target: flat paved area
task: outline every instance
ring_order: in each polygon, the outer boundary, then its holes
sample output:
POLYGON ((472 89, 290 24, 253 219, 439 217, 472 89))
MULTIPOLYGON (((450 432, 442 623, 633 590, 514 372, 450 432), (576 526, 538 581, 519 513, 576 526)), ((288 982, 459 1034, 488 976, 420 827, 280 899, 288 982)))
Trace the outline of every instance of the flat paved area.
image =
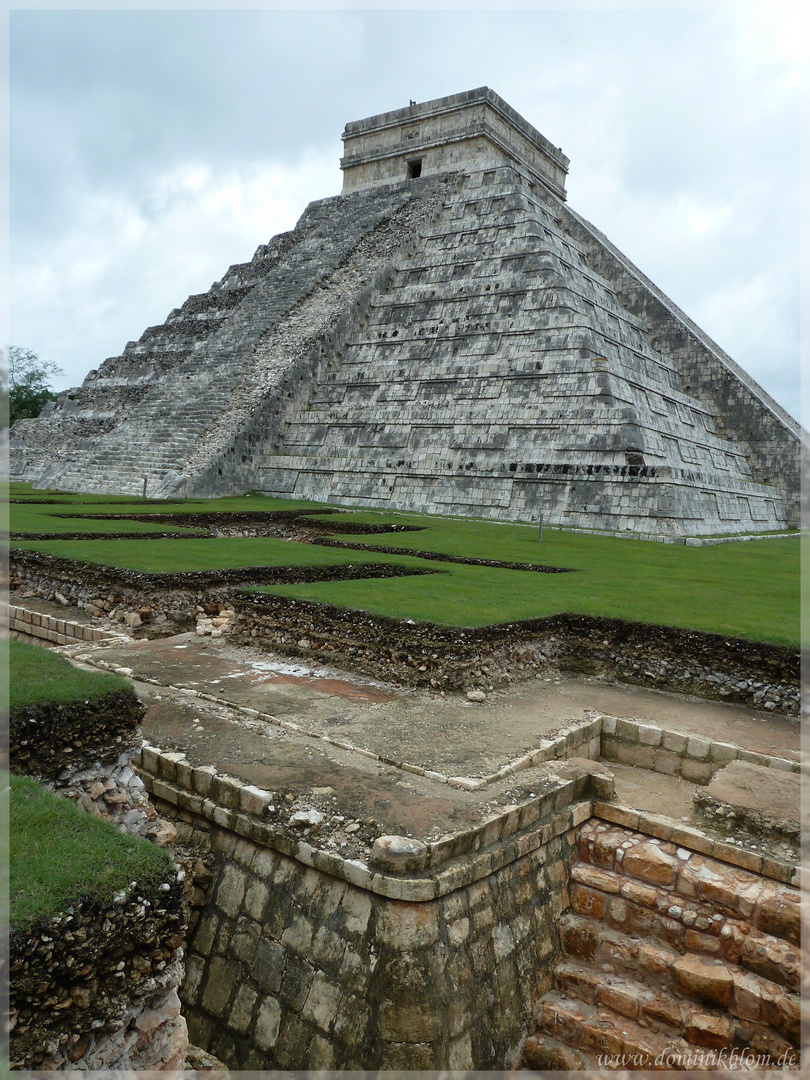
POLYGON ((315 732, 339 737, 356 746, 451 775, 488 775, 538 745, 538 741, 585 719, 594 711, 614 716, 638 719, 684 733, 729 742, 756 751, 799 759, 799 727, 795 722, 741 706, 664 693, 587 678, 547 680, 537 679, 489 695, 485 703, 470 703, 464 694, 445 695, 384 685, 306 662, 285 660, 257 650, 230 645, 226 640, 184 636, 103 648, 97 655, 167 684, 201 690, 235 704, 251 707, 280 719, 290 719, 315 732))
MULTIPOLYGON (((470 703, 464 694, 445 695, 390 686, 342 672, 187 633, 168 639, 70 649, 132 670, 137 691, 148 706, 143 737, 161 748, 182 750, 191 764, 208 764, 269 790, 328 803, 353 819, 393 832, 432 839, 480 821, 493 811, 542 791, 544 779, 554 773, 554 762, 525 771, 478 791, 464 791, 328 743, 323 736, 450 776, 482 777, 517 759, 550 736, 596 712, 655 723, 663 727, 793 759, 799 756, 799 726, 786 719, 746 708, 590 679, 537 679, 488 696, 486 703, 470 703), (231 705, 247 706, 275 719, 300 724, 301 733, 235 712, 231 705), (213 694, 219 699, 215 704, 182 692, 183 688, 213 694)), ((681 780, 613 764, 619 802, 681 818, 690 816, 693 785, 681 780)))

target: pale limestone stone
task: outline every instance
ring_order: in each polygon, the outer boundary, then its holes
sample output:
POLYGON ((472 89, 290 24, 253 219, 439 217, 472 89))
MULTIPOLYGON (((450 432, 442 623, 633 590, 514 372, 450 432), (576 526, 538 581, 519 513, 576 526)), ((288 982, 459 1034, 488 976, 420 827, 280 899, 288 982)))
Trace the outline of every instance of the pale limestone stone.
POLYGON ((686 752, 688 757, 698 760, 704 760, 709 757, 711 746, 709 741, 694 737, 690 737, 687 742, 686 752))
POLYGON ((676 860, 664 852, 652 842, 644 842, 627 851, 624 857, 623 866, 626 873, 649 882, 668 885, 673 882, 678 864, 676 860))
POLYGON ((239 1032, 243 1034, 249 1029, 255 1004, 258 998, 258 993, 249 986, 242 985, 237 992, 233 1007, 230 1012, 229 1025, 239 1032))
POLYGON ((727 1006, 731 1000, 734 984, 732 974, 723 962, 715 962, 696 957, 688 956, 672 964, 672 974, 679 989, 685 994, 716 1005, 727 1006))
POLYGON ((447 936, 449 944, 456 946, 463 945, 469 936, 470 923, 468 918, 459 918, 447 926, 447 936))
POLYGON ((275 1046, 278 1036, 281 1017, 281 1009, 278 999, 271 996, 266 996, 260 1005, 254 1030, 254 1038, 258 1046, 264 1050, 270 1050, 275 1046))
POLYGON ((354 935, 361 935, 365 933, 372 910, 372 903, 369 894, 353 888, 348 888, 341 901, 340 908, 342 923, 348 933, 354 935))
POLYGON ((226 914, 234 918, 239 914, 246 888, 246 874, 232 864, 225 864, 219 886, 217 890, 216 899, 217 906, 226 914))
POLYGON ((623 880, 616 874, 583 864, 578 864, 572 868, 571 877, 573 881, 577 881, 594 889, 613 894, 618 894, 623 880))
POLYGON ((247 785, 241 788, 239 796, 239 805, 240 809, 247 813, 261 816, 264 812, 268 805, 272 804, 273 798, 272 793, 260 789, 253 785, 247 785))
POLYGON ((662 743, 663 749, 671 751, 681 756, 685 755, 688 740, 687 736, 668 730, 664 730, 662 734, 662 743))
POLYGON ((268 885, 264 882, 260 880, 253 880, 247 888, 244 900, 244 908, 251 918, 258 921, 262 918, 266 906, 270 891, 268 885))
POLYGON ((302 913, 294 916, 291 922, 284 930, 280 941, 284 947, 288 948, 302 956, 307 956, 313 938, 313 925, 302 913))
POLYGON ((451 1070, 459 1071, 473 1069, 472 1047, 470 1035, 467 1031, 455 1038, 450 1043, 447 1066, 451 1070))
POLYGON ((398 901, 393 901, 379 907, 377 914, 377 938, 380 943, 390 945, 396 948, 410 949, 433 943, 438 939, 439 933, 437 907, 435 903, 425 903, 415 904, 398 901))
POLYGON ((653 725, 639 723, 637 726, 639 742, 643 745, 653 746, 657 746, 661 743, 662 735, 661 729, 653 725))
POLYGON ((386 870, 396 873, 403 873, 412 872, 423 868, 427 861, 428 850, 425 844, 417 840, 406 837, 389 835, 378 837, 374 842, 370 858, 374 864, 386 870))
POLYGON ((497 923, 492 927, 492 938, 495 954, 496 962, 499 962, 514 952, 514 941, 510 928, 507 924, 497 923))
POLYGON ((342 995, 340 986, 329 982, 323 973, 319 971, 315 975, 302 1011, 303 1018, 308 1020, 320 1027, 323 1031, 327 1031, 335 1018, 342 995))

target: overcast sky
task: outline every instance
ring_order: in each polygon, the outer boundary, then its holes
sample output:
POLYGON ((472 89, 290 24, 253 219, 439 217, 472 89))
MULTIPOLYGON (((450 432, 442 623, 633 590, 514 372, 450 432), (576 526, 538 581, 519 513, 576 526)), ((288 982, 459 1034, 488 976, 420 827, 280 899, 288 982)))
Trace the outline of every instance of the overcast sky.
POLYGON ((666 10, 647 4, 637 8, 498 10, 321 9, 191 10, 19 10, 10 14, 11 340, 65 369, 55 388, 70 387, 194 293, 203 291, 272 236, 293 226, 309 201, 340 193, 341 132, 347 121, 487 84, 569 156, 568 203, 602 231, 795 417, 799 410, 799 115, 804 38, 798 7, 734 2, 666 10))

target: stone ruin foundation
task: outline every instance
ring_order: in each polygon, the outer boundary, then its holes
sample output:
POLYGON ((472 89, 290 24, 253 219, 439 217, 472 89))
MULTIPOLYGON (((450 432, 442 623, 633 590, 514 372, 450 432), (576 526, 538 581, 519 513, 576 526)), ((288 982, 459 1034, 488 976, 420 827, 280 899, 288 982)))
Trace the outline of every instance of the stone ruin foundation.
MULTIPOLYGON (((108 771, 118 785, 72 771, 55 778, 68 794, 114 815, 135 812, 141 829, 181 851, 188 880, 172 887, 191 904, 189 927, 167 926, 169 952, 183 948, 186 976, 166 988, 196 1044, 232 1069, 547 1069, 728 1068, 728 1062, 779 1070, 798 1068, 801 953, 796 761, 658 725, 595 714, 584 723, 568 725, 498 768, 455 775, 354 744, 339 732, 326 736, 253 707, 229 707, 251 738, 272 728, 295 740, 315 737, 335 761, 364 762, 369 785, 381 769, 417 782, 427 814, 439 798, 428 832, 390 807, 387 832, 350 809, 328 785, 301 797, 195 761, 182 752, 146 745, 135 751, 128 733, 108 771), (615 794, 613 771, 626 766, 698 784, 690 823, 626 806, 615 794), (771 784, 785 795, 765 812, 747 806, 740 771, 756 786, 771 784), (444 792, 462 794, 466 809, 446 817, 444 792)), ((750 704, 758 682, 778 715, 792 713, 798 670, 790 649, 734 653, 733 641, 716 647, 710 635, 685 635, 685 663, 706 662, 702 686, 710 695, 748 675, 737 699, 750 704), (722 655, 733 678, 720 684, 715 674, 722 655)), ((555 628, 575 669, 651 672, 669 654, 649 631, 641 641, 611 629, 613 656, 601 654, 604 628, 555 628)), ((128 639, 87 637, 85 615, 56 621, 19 601, 13 612, 18 628, 62 635, 80 661, 124 671, 149 684, 147 674, 120 667, 128 639)), ((129 632, 148 632, 153 613, 189 603, 203 639, 220 630, 232 642, 268 615, 249 606, 222 620, 195 602, 206 594, 189 588, 150 596, 152 616, 129 632)), ((473 637, 465 660, 463 634, 420 643, 443 660, 432 671, 452 681, 494 662, 487 636, 473 637)), ((288 627, 271 603, 277 633, 308 634, 320 657, 346 630, 342 621, 331 628, 327 609, 315 630, 311 605, 290 604, 288 627)), ((60 1014, 74 1032, 39 1061, 81 1068, 109 1050, 77 1033, 76 1012, 60 1014)), ((82 604, 85 593, 98 595, 100 568, 80 568, 70 583, 55 563, 49 588, 82 604)), ((47 588, 46 567, 25 557, 13 571, 30 592, 47 588)), ((54 733, 43 731, 22 750, 29 762, 49 759, 54 733)), ((355 650, 368 634, 385 645, 385 619, 354 622, 355 650)), ((420 671, 416 627, 404 667, 388 666, 386 672, 420 671)), ((226 704, 214 692, 182 690, 189 705, 226 704)), ((101 716, 88 724, 94 742, 117 734, 101 716)), ((157 981, 141 1028, 160 1014, 157 981)), ((144 905, 137 893, 123 903, 121 914, 144 905)), ((47 959, 41 942, 31 942, 27 955, 47 959)), ((137 1020, 116 1028, 136 1040, 137 1020)), ((533 648, 528 637, 516 645, 523 657, 533 648)), ((125 604, 127 582, 120 581, 117 605, 125 604)), ((111 920, 105 945, 117 949, 111 920)), ((475 675, 460 687, 482 685, 475 675)), ((470 702, 488 696, 470 689, 470 702)))
MULTIPOLYGON (((346 858, 328 848, 329 815, 279 808, 277 795, 153 747, 143 748, 138 769, 160 813, 172 819, 184 840, 215 856, 215 868, 207 899, 190 934, 184 1008, 192 1039, 239 1069, 484 1069, 516 1067, 575 1070, 723 1068, 727 1062, 756 1062, 759 1068, 799 1068, 800 898, 795 861, 752 853, 740 840, 716 839, 702 829, 614 803, 611 767, 596 760, 616 721, 602 716, 561 737, 541 755, 555 766, 523 788, 523 800, 477 825, 426 843, 398 836, 377 837, 368 858, 346 858)), ((728 746, 679 747, 684 765, 694 753, 718 773, 731 753, 728 746)), ((637 731, 647 745, 675 745, 675 732, 637 731)), ((786 761, 770 765, 798 777, 786 761)))

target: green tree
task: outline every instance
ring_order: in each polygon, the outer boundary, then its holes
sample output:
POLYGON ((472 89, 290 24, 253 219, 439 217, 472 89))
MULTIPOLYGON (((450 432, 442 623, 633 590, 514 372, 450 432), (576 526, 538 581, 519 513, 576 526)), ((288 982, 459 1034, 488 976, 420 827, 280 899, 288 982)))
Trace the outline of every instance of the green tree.
POLYGON ((11 345, 8 351, 8 395, 9 425, 20 419, 37 417, 47 402, 54 400, 57 396, 50 387, 50 379, 54 376, 64 374, 56 364, 41 359, 38 354, 28 349, 11 345))

